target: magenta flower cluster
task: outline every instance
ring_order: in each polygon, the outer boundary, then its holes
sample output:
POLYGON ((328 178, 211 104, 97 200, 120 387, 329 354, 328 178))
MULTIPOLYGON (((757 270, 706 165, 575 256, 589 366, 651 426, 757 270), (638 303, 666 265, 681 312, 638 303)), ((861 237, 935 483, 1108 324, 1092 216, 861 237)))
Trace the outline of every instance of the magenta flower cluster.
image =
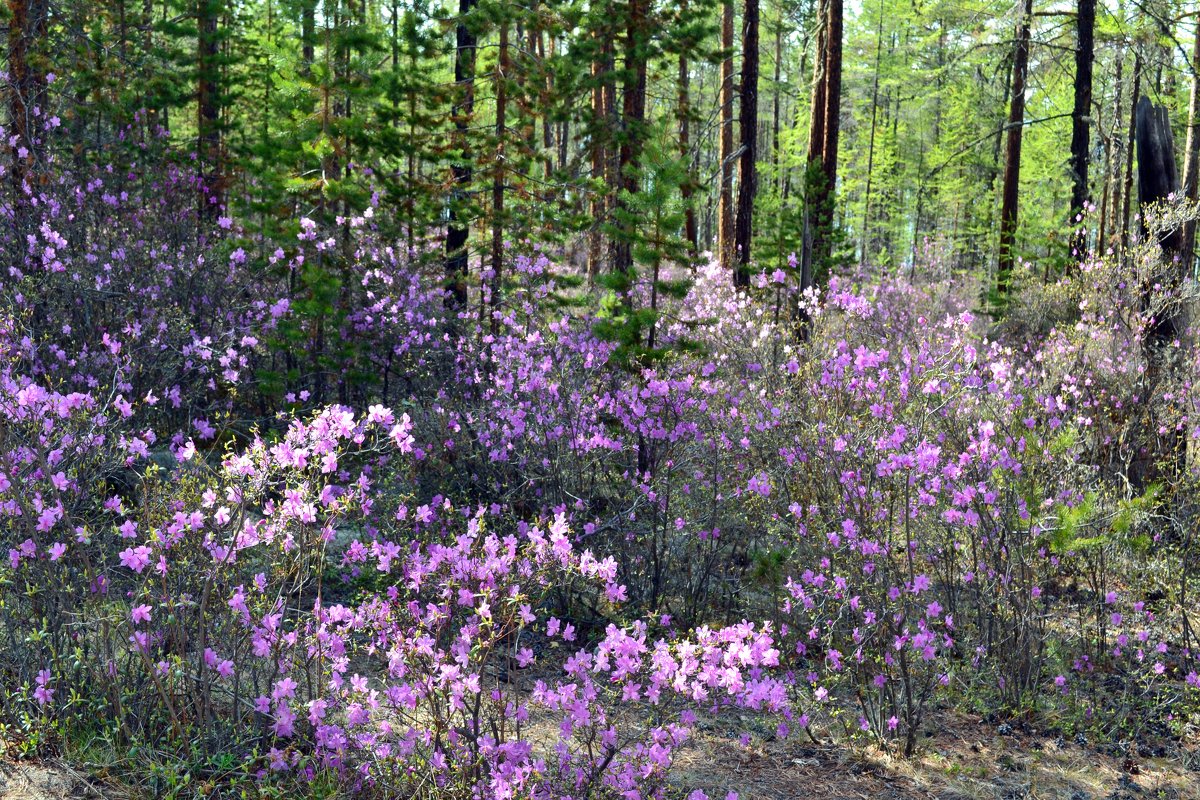
POLYGON ((234 753, 242 774, 263 781, 333 780, 402 796, 497 798, 655 798, 678 794, 670 766, 702 718, 735 710, 754 730, 868 741, 912 753, 931 708, 969 696, 1018 713, 1052 706, 1079 726, 1169 725, 1194 709, 1200 685, 1186 611, 1195 596, 1172 582, 1195 554, 1184 516, 1163 523, 1162 498, 1191 479, 1149 463, 1154 447, 1190 432, 1194 362, 1158 369, 1138 345, 1148 321, 1103 261, 1013 311, 1006 331, 969 313, 970 285, 854 274, 798 298, 782 265, 763 270, 750 293, 734 293, 715 263, 699 267, 685 299, 664 303, 659 334, 669 356, 639 370, 618 363, 586 313, 566 311, 564 269, 538 247, 514 242, 503 302, 447 310, 439 273, 382 226, 376 204, 329 227, 302 216, 278 242, 222 215, 209 226, 185 206, 197 183, 188 170, 125 165, 57 178, 0 209, 7 222, 0 329, 0 636, 0 722, 31 727, 101 720, 105 736, 174 753, 234 753), (810 318, 805 341, 793 335, 797 306, 810 318), (1124 679, 1120 699, 1104 694, 1110 674, 1124 679), (1032 331, 1062 309, 1070 323, 1032 331))

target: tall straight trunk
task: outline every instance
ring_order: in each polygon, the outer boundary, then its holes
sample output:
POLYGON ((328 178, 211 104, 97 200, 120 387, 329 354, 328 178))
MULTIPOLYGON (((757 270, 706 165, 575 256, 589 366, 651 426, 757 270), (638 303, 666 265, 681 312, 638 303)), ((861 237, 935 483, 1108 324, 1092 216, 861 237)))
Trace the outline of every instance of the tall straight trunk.
MULTIPOLYGON (((603 219, 610 220, 616 207, 621 183, 620 160, 620 148, 615 133, 623 126, 617 106, 616 59, 615 36, 607 29, 602 32, 603 84, 604 134, 604 179, 605 187, 603 219)), ((607 266, 611 268, 615 255, 616 244, 611 240, 608 247, 607 266)))
POLYGON ((1123 184, 1123 198, 1120 221, 1122 261, 1127 259, 1127 249, 1129 241, 1129 231, 1131 215, 1131 199, 1133 191, 1133 168, 1135 149, 1137 107, 1141 96, 1141 83, 1143 64, 1140 54, 1135 53, 1133 82, 1131 97, 1124 179, 1123 184))
POLYGON ((128 63, 127 56, 128 30, 128 26, 125 0, 117 0, 118 42, 118 54, 122 68, 128 63))
MULTIPOLYGON (((554 169, 554 160, 558 153, 558 143, 554 138, 554 134, 558 133, 557 127, 551 118, 550 109, 551 99, 554 95, 554 73, 546 69, 545 90, 546 94, 542 106, 542 142, 546 147, 546 180, 547 184, 553 179, 554 169)), ((546 32, 538 25, 538 59, 543 65, 547 63, 546 48, 546 32)), ((554 36, 550 35, 550 61, 554 61, 554 36)))
POLYGON ((489 292, 490 327, 494 335, 498 330, 498 321, 503 258, 505 182, 507 94, 507 74, 509 70, 509 23, 506 19, 500 23, 498 47, 499 54, 495 71, 495 123, 496 145, 492 187, 492 213, 491 278, 489 292))
POLYGON ((880 0, 876 37, 876 49, 872 91, 872 111, 868 150, 868 159, 861 238, 861 259, 864 264, 867 260, 870 243, 869 229, 870 225, 871 203, 877 120, 882 48, 883 2, 880 0))
POLYGON ((1018 197, 1026 86, 1030 45, 1030 29, 1032 13, 1032 0, 1025 0, 1021 18, 1018 25, 1014 53, 1010 110, 1007 126, 1007 147, 1002 189, 1001 219, 997 279, 997 291, 1002 296, 1007 293, 1015 261, 1015 241, 1018 222, 1018 197))
POLYGON ((806 169, 804 178, 805 192, 800 288, 802 292, 814 285, 814 249, 820 216, 818 209, 823 203, 822 169, 827 107, 826 98, 828 87, 826 70, 828 65, 828 8, 831 0, 819 0, 817 15, 818 22, 817 39, 813 65, 813 84, 811 104, 809 136, 807 146, 806 169))
MULTIPOLYGON (((622 124, 623 132, 619 150, 619 177, 626 196, 636 194, 639 187, 639 169, 644 133, 647 86, 647 68, 645 42, 650 0, 630 0, 626 32, 624 61, 625 83, 623 90, 622 124)), ((622 235, 616 243, 613 267, 614 271, 625 272, 633 268, 632 244, 628 235, 622 235)), ((617 205, 622 206, 625 201, 619 196, 617 205)))
POLYGON ((1109 135, 1106 150, 1106 194, 1109 200, 1105 215, 1102 221, 1102 232, 1099 238, 1098 249, 1102 253, 1107 253, 1111 249, 1115 231, 1119 230, 1117 215, 1121 205, 1121 163, 1117 160, 1119 151, 1115 145, 1117 141, 1117 128, 1122 117, 1122 94, 1124 86, 1123 74, 1124 50, 1118 49, 1114 79, 1115 91, 1113 117, 1114 121, 1109 127, 1109 135))
POLYGON ((734 272, 734 286, 749 287, 753 224, 753 210, 757 187, 759 43, 759 0, 745 0, 743 19, 743 58, 740 105, 741 153, 739 167, 739 179, 735 242, 737 250, 737 267, 734 272))
POLYGON ((1002 117, 996 131, 992 144, 989 192, 994 191, 1001 172, 1001 164, 1000 160, 1003 150, 1005 126, 1011 103, 1013 59, 1014 52, 1006 54, 1003 66, 1004 75, 1003 86, 1003 97, 1001 105, 1001 110, 1002 117))
MULTIPOLYGON (((552 180, 557 147, 553 137, 555 132, 550 108, 551 100, 554 96, 553 75, 551 68, 543 68, 544 75, 540 89, 540 111, 542 118, 544 156, 543 161, 544 171, 543 178, 548 185, 552 180)), ((536 48, 538 64, 547 65, 546 37, 540 17, 535 16, 531 32, 536 48)), ((554 56, 554 39, 550 38, 550 58, 554 56)))
MULTIPOLYGON (((836 187, 840 129, 840 109, 842 76, 843 0, 829 0, 826 76, 824 144, 822 150, 822 168, 830 206, 836 187)), ((822 256, 828 259, 832 242, 830 237, 831 231, 827 229, 822 256)), ((832 206, 826 214, 832 224, 832 206)))
MULTIPOLYGON (((567 172, 568 152, 570 144, 570 124, 569 119, 565 114, 559 122, 557 136, 558 160, 558 168, 560 172, 567 172)), ((551 54, 554 55, 556 47, 556 38, 551 37, 551 54)), ((565 40, 560 47, 563 51, 567 50, 565 40)), ((578 169, 571 177, 578 178, 578 169)))
POLYGON ((305 0, 302 7, 301 30, 302 64, 301 68, 304 75, 310 75, 315 58, 315 40, 316 36, 315 23, 315 11, 318 0, 305 0))
MULTIPOLYGON (((602 49, 594 58, 591 67, 593 85, 591 90, 592 118, 591 122, 592 132, 589 143, 591 167, 591 176, 593 180, 603 179, 607 187, 605 136, 601 134, 607 116, 606 101, 603 75, 605 67, 602 49)), ((593 281, 600 269, 601 251, 601 220, 604 214, 606 193, 594 188, 590 201, 591 228, 589 232, 589 245, 587 263, 588 279, 593 281)), ((597 31, 596 35, 597 41, 603 35, 597 31)))
POLYGON ((197 95, 198 123, 197 151, 201 164, 202 176, 200 211, 202 217, 209 218, 216 215, 222 202, 222 190, 221 135, 219 122, 220 108, 219 92, 220 70, 218 62, 219 22, 224 0, 197 0, 197 95))
POLYGON ((781 17, 777 22, 774 33, 774 49, 772 105, 772 134, 771 138, 772 150, 772 165, 773 175, 778 185, 778 190, 781 194, 782 188, 780 132, 781 132, 782 44, 783 21, 781 17))
POLYGON ((734 228, 733 184, 733 114, 734 104, 733 65, 734 30, 734 9, 732 0, 724 0, 722 7, 722 49, 726 52, 720 68, 721 82, 719 97, 720 113, 720 128, 718 156, 720 171, 720 186, 718 202, 718 258, 722 269, 731 269, 733 264, 735 235, 734 228))
MULTIPOLYGON (((1099 210, 1099 226, 1096 249, 1098 255, 1103 256, 1106 249, 1105 245, 1107 234, 1107 225, 1109 212, 1111 189, 1111 181, 1106 173, 1103 184, 1101 204, 1099 210)), ((1105 150, 1106 168, 1111 161, 1111 151, 1105 150)))
POLYGON ((49 5, 47 0, 8 0, 9 21, 8 30, 8 106, 10 126, 9 134, 12 152, 12 170, 10 174, 14 189, 14 203, 23 208, 24 184, 37 182, 41 150, 41 138, 36 119, 29 111, 38 106, 45 108, 46 77, 38 51, 44 44, 48 22, 49 5))
POLYGON ((459 0, 459 16, 456 25, 456 43, 454 67, 455 82, 458 93, 457 102, 452 112, 454 120, 453 149, 457 156, 451 168, 454 185, 450 206, 446 243, 444 270, 449 291, 446 302, 448 307, 457 308, 466 305, 468 293, 466 280, 469 268, 467 245, 469 234, 469 224, 464 218, 460 206, 464 200, 473 174, 469 149, 468 131, 474 109, 474 79, 476 46, 477 42, 468 18, 475 6, 475 0, 459 0))
MULTIPOLYGON (((531 162, 538 160, 538 112, 546 106, 542 101, 543 84, 532 65, 513 71, 514 91, 511 96, 514 107, 516 123, 514 130, 518 131, 518 141, 522 142, 531 162)), ((527 7, 521 6, 528 13, 516 15, 514 34, 518 55, 523 50, 525 55, 530 56, 524 63, 528 65, 545 63, 537 55, 536 29, 538 17, 538 2, 527 7), (526 27, 525 20, 528 16, 530 24, 526 27)), ((550 198, 541 191, 546 188, 541 185, 533 194, 539 200, 545 202, 550 198)), ((547 177, 552 167, 546 156, 542 158, 543 170, 547 177)))
MULTIPOLYGON (((1200 131, 1196 130, 1200 122, 1200 26, 1198 26, 1194 40, 1191 62, 1191 83, 1186 140, 1184 157, 1183 190, 1186 199, 1191 202, 1197 201, 1199 184, 1197 171, 1200 166, 1200 131)), ((1181 256, 1186 268, 1186 274, 1190 275, 1194 264, 1196 224, 1194 220, 1188 220, 1184 226, 1181 256)))
POLYGON ((833 206, 836 188, 838 151, 840 131, 840 113, 842 58, 843 0, 823 0, 824 30, 819 40, 818 60, 823 84, 819 93, 814 92, 814 100, 819 106, 814 105, 813 124, 810 130, 810 144, 806 214, 805 258, 802 264, 802 287, 811 286, 817 272, 828 269, 832 254, 834 223, 833 206))
MULTIPOLYGON (((690 257, 694 260, 698 250, 698 238, 695 208, 693 202, 694 189, 696 183, 691 152, 690 129, 691 108, 689 63, 686 55, 681 53, 678 62, 678 86, 677 105, 679 150, 680 156, 686 165, 681 191, 685 216, 685 238, 688 245, 690 257)), ((682 0, 681 9, 685 14, 687 10, 687 0, 682 0)))
POLYGON ((1071 225, 1075 228, 1071 240, 1071 254, 1074 262, 1082 262, 1086 252, 1086 228, 1080 218, 1084 211, 1089 195, 1090 115, 1093 89, 1094 31, 1096 11, 1096 0, 1078 0, 1076 20, 1076 37, 1074 103, 1072 122, 1071 156, 1070 163, 1072 182, 1071 211, 1071 225))
POLYGON ((776 21, 774 33, 773 70, 771 155, 772 171, 776 196, 776 211, 774 223, 778 245, 775 254, 778 264, 785 264, 784 216, 786 211, 787 199, 784 191, 786 184, 781 156, 782 152, 780 138, 781 133, 782 91, 782 36, 783 28, 782 9, 778 9, 779 17, 776 21))

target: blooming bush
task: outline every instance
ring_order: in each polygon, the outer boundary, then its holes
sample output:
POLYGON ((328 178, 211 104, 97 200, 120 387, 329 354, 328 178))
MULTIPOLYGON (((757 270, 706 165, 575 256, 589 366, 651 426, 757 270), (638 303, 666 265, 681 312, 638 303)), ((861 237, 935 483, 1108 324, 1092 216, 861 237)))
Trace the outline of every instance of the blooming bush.
MULTIPOLYGON (((0 239, 7 266, 0 323, 0 733, 18 755, 62 747, 81 731, 153 760, 160 774, 266 787, 299 783, 425 797, 664 797, 676 792, 671 762, 701 718, 735 709, 776 729, 914 751, 931 710, 953 703, 1011 717, 1041 714, 1059 729, 1114 739, 1180 735, 1192 722, 1200 689, 1194 643, 1195 477, 1183 455, 1192 434, 1195 362, 1181 342, 1144 346, 1157 318, 1186 301, 1186 286, 1144 302, 1146 279, 1122 282, 1119 259, 1099 259, 1052 287, 1027 286, 1000 326, 971 313, 973 286, 934 263, 924 284, 861 272, 797 298, 789 269, 766 271, 737 293, 716 264, 700 264, 682 298, 658 297, 657 358, 632 363, 574 295, 578 282, 547 253, 515 244, 499 301, 446 309, 440 275, 407 246, 387 240, 372 211, 324 226, 301 217, 278 242, 225 216, 203 223, 180 198, 195 194, 194 174, 129 164, 32 188, 0 239)), ((1150 276, 1161 266, 1144 247, 1134 259, 1150 276)))

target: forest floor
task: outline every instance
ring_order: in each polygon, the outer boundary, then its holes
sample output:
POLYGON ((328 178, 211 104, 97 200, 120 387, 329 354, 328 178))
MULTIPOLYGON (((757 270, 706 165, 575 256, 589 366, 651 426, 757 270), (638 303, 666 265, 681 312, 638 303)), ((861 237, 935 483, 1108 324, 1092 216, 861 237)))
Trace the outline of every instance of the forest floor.
POLYGON ((123 793, 96 783, 87 775, 78 771, 64 762, 55 759, 43 762, 0 763, 0 800, 82 800, 95 798, 126 797, 123 793))
POLYGON ((713 729, 703 730, 677 755, 677 774, 684 785, 704 787, 711 799, 722 800, 730 790, 738 792, 740 800, 790 800, 809 797, 824 800, 1122 800, 1200 800, 1200 750, 1173 749, 1157 756, 1106 754, 1063 738, 1004 726, 1008 732, 975 716, 942 711, 928 721, 916 755, 908 760, 875 748, 818 745, 796 734, 785 740, 755 741, 748 747, 733 744, 727 734, 713 729))
MULTIPOLYGON (((929 722, 916 756, 908 760, 871 748, 818 745, 799 735, 770 742, 757 736, 748 747, 738 744, 725 722, 704 724, 678 754, 676 775, 681 786, 704 789, 712 800, 723 800, 729 791, 737 791, 740 800, 1017 800, 1200 800, 1200 750, 1182 750, 1176 745, 1167 754, 1122 756, 1040 733, 1012 729, 1007 732, 974 716, 942 711, 929 722)), ((40 763, 0 764, 0 800, 83 800, 92 798, 122 800, 136 796, 121 787, 89 775, 85 764, 72 766, 57 760, 40 763)))

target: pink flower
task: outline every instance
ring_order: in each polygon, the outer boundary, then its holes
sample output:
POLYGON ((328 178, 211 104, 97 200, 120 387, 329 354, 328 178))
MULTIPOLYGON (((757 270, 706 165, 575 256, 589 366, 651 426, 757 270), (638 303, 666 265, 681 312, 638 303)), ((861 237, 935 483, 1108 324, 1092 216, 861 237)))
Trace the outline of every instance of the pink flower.
POLYGON ((119 557, 122 564, 140 575, 150 562, 151 551, 149 547, 143 545, 136 548, 129 548, 119 553, 119 557))
POLYGON ((36 683, 37 687, 34 692, 34 696, 39 706, 44 706, 52 700, 55 690, 49 687, 49 683, 52 677, 51 671, 43 669, 38 674, 36 678, 36 683))
POLYGON ((131 614, 131 620, 134 625, 142 623, 147 623, 151 621, 151 606, 144 604, 133 607, 131 614))

